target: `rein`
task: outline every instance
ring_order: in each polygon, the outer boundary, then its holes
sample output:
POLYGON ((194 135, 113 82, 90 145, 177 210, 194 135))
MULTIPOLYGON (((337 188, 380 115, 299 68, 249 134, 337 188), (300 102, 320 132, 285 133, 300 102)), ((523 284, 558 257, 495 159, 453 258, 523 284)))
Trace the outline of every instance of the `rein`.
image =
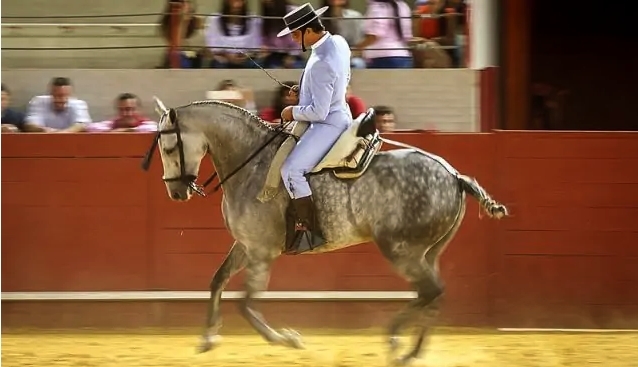
POLYGON ((218 191, 224 183, 236 174, 243 168, 263 150, 279 136, 286 135, 296 138, 293 134, 290 134, 284 131, 293 121, 282 123, 275 128, 275 134, 260 146, 241 164, 233 170, 214 187, 212 191, 207 194, 204 190, 209 185, 219 176, 217 170, 201 185, 196 183, 197 176, 185 173, 185 157, 182 138, 181 131, 175 110, 171 108, 162 115, 160 121, 164 119, 168 116, 170 118, 173 128, 166 130, 162 130, 157 132, 147 152, 142 161, 141 168, 145 171, 149 170, 154 151, 157 149, 161 135, 176 134, 177 143, 176 147, 179 153, 180 167, 180 176, 168 178, 163 178, 163 182, 181 182, 188 186, 192 191, 205 198, 209 194, 218 191))
MULTIPOLYGON (((236 174, 243 168, 274 140, 278 137, 282 135, 281 133, 293 122, 291 121, 284 124, 281 124, 275 128, 275 134, 259 147, 241 164, 232 171, 216 185, 210 193, 218 191, 224 183, 236 174)), ((204 188, 214 181, 214 179, 218 176, 218 172, 216 171, 200 186, 199 186, 191 180, 191 184, 196 188, 190 187, 201 196, 206 197, 207 194, 203 191, 204 188)))
POLYGON ((292 91, 295 93, 299 93, 299 87, 297 86, 290 86, 286 84, 283 83, 272 75, 255 60, 245 51, 239 48, 235 47, 229 47, 241 53, 249 59, 260 69, 265 73, 268 77, 279 85, 292 91))

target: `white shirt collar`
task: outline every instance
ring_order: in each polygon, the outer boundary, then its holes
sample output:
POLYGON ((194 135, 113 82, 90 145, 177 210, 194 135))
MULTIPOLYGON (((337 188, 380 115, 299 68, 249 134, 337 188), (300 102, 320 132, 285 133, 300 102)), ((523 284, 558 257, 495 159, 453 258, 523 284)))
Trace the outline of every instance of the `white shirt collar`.
POLYGON ((312 51, 313 50, 317 48, 323 44, 327 39, 330 35, 330 33, 326 31, 326 33, 316 42, 311 46, 312 51))

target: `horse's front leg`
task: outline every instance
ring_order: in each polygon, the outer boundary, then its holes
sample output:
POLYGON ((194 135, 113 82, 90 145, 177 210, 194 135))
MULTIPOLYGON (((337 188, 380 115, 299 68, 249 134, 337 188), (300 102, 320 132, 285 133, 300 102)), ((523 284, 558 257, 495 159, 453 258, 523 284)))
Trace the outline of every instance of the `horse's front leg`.
POLYGON ((220 341, 219 330, 221 327, 221 319, 219 311, 222 292, 229 282, 230 278, 246 266, 247 260, 243 245, 235 241, 226 257, 221 265, 215 273, 210 284, 210 297, 207 311, 206 324, 201 344, 199 348, 199 352, 205 352, 210 350, 220 341))
POLYGON ((256 303, 255 298, 259 292, 266 290, 269 280, 272 263, 276 256, 265 255, 263 256, 251 256, 246 267, 246 295, 244 299, 240 304, 240 311, 242 315, 249 323, 264 339, 273 344, 277 344, 299 349, 304 348, 300 335, 296 331, 285 329, 280 332, 278 332, 271 328, 261 314, 255 308, 256 303))

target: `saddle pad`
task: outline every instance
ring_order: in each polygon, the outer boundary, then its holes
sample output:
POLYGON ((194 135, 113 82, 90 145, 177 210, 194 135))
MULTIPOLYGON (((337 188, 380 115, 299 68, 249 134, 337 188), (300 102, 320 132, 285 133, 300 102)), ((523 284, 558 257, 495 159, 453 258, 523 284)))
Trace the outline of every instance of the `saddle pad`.
MULTIPOLYGON (((260 202, 265 202, 269 201, 275 197, 281 184, 281 169, 286 159, 296 144, 295 137, 289 136, 281 145, 277 151, 272 161, 263 187, 257 198, 260 202)), ((298 138, 302 136, 307 129, 309 124, 305 122, 293 122, 289 132, 298 138)))

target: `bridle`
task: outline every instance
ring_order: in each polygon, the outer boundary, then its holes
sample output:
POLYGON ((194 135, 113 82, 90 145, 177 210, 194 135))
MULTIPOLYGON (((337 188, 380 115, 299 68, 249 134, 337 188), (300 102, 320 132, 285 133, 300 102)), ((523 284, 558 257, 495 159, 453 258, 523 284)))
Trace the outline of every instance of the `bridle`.
MULTIPOLYGON (((145 172, 149 170, 154 152, 157 148, 162 135, 176 134, 177 143, 175 147, 179 155, 180 175, 175 177, 162 178, 164 182, 181 182, 187 186, 194 192, 203 197, 208 196, 204 189, 211 184, 218 175, 216 170, 202 185, 196 184, 197 176, 186 173, 184 145, 180 127, 174 107, 164 111, 161 117, 158 125, 168 117, 172 123, 172 128, 165 130, 158 130, 148 150, 143 159, 141 167, 145 172)), ((283 135, 292 137, 297 139, 296 136, 285 131, 285 129, 294 121, 290 121, 286 123, 282 123, 275 128, 275 134, 265 142, 242 163, 232 171, 213 188, 212 192, 218 191, 226 181, 235 175, 259 153, 278 137, 283 135)))
POLYGON ((206 196, 204 189, 215 177, 212 177, 206 181, 205 185, 201 186, 196 183, 197 176, 186 173, 184 146, 180 126, 177 120, 177 115, 174 109, 172 108, 163 113, 160 119, 160 123, 168 117, 172 123, 172 128, 165 130, 160 130, 156 133, 149 149, 143 159, 142 164, 142 169, 148 171, 151 163, 154 151, 156 150, 162 135, 175 134, 177 142, 176 146, 179 156, 180 173, 179 176, 173 177, 163 177, 163 182, 181 182, 188 186, 193 192, 195 192, 201 196, 206 196))

